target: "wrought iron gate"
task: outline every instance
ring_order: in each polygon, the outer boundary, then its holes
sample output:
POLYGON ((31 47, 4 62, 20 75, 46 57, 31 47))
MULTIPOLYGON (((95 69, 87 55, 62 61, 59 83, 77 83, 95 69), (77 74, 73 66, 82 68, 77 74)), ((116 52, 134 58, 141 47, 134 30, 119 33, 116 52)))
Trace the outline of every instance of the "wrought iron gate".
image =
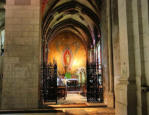
POLYGON ((102 79, 101 75, 97 74, 96 71, 96 64, 89 64, 91 65, 87 65, 87 101, 90 102, 103 102, 103 90, 102 83, 102 79), (100 82, 99 84, 99 80, 101 80, 100 82))
POLYGON ((44 100, 44 102, 56 102, 57 104, 57 65, 43 65, 41 69, 42 81, 43 79, 42 84, 42 96, 44 100))

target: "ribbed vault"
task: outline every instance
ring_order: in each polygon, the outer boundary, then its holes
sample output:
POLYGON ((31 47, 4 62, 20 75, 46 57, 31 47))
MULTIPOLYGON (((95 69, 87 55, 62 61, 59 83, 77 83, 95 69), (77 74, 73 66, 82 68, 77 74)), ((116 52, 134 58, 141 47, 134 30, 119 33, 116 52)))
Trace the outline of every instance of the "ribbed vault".
POLYGON ((47 0, 43 0, 42 3, 42 17, 43 15, 42 31, 44 42, 47 42, 53 38, 54 38, 55 35, 62 31, 70 31, 77 35, 86 45, 89 48, 94 45, 99 41, 100 37, 100 10, 99 8, 100 0, 93 0, 95 1, 89 0, 47 0))

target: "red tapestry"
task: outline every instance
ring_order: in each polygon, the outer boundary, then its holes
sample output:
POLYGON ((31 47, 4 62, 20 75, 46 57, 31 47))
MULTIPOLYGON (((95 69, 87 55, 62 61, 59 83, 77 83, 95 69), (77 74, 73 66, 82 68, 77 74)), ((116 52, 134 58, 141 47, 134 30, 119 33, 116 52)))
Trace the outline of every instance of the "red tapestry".
POLYGON ((63 58, 64 66, 69 66, 71 62, 71 54, 69 49, 66 49, 64 52, 63 58))

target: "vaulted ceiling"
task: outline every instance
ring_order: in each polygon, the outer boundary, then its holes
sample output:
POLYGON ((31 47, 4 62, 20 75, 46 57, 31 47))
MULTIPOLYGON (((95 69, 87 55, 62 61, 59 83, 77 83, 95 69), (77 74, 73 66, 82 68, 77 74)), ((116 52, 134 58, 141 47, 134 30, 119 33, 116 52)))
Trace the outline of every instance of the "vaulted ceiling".
POLYGON ((5 0, 0 0, 0 32, 2 28, 3 29, 4 28, 5 20, 5 9, 4 8, 5 0))
MULTIPOLYGON (((42 19, 43 17, 42 24, 42 31, 44 38, 48 40, 53 38, 59 33, 63 31, 70 31, 72 32, 81 38, 83 42, 85 42, 88 46, 96 44, 99 41, 100 37, 100 8, 101 0, 42 0, 42 19)), ((3 27, 4 29, 5 21, 5 11, 4 7, 5 3, 6 0, 0 0, 0 31, 3 27)))
POLYGON ((44 38, 48 40, 54 38, 54 36, 63 31, 69 31, 74 33, 81 38, 83 42, 86 42, 87 46, 96 44, 96 42, 98 42, 100 38, 100 8, 101 0, 43 0, 42 5, 42 9, 43 23, 42 28, 43 26, 43 34, 44 38))

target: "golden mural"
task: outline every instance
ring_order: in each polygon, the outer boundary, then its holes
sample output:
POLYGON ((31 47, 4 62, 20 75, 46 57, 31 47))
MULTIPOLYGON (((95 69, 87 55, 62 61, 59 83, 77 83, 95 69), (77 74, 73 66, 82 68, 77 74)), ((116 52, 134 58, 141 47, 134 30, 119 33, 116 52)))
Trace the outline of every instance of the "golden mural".
POLYGON ((77 74, 78 71, 83 68, 85 69, 86 67, 86 51, 84 46, 79 38, 74 34, 70 32, 65 32, 58 34, 53 40, 49 42, 48 64, 49 63, 53 63, 53 61, 56 61, 58 68, 58 73, 61 74, 65 74, 66 72, 70 72, 72 74, 77 74))

